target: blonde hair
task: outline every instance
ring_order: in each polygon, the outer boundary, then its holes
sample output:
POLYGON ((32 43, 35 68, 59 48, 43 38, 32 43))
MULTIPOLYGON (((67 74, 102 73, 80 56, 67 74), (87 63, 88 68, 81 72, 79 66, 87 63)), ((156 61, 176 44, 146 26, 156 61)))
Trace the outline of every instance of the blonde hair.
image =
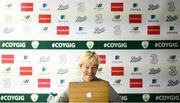
POLYGON ((100 63, 99 60, 99 56, 93 51, 87 51, 83 52, 80 56, 79 61, 79 65, 81 68, 82 64, 86 64, 97 65, 97 67, 98 67, 100 63))

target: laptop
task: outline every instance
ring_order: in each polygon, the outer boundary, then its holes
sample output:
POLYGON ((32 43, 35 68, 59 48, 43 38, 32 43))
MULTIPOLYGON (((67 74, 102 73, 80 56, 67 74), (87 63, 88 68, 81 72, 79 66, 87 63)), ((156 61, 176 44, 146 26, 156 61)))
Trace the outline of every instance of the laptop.
POLYGON ((69 102, 104 102, 102 103, 106 102, 109 102, 109 82, 105 81, 94 81, 90 82, 70 82, 69 85, 69 102))

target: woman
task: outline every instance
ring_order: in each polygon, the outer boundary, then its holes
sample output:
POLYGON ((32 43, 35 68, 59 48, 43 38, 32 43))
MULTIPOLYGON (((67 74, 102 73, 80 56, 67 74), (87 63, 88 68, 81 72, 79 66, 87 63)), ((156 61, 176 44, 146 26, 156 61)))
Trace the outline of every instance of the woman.
MULTIPOLYGON (((99 65, 100 64, 98 55, 95 52, 91 51, 85 51, 87 52, 83 52, 80 56, 79 60, 79 64, 81 76, 79 80, 75 80, 78 82, 83 82, 98 81, 104 81, 103 79, 96 77, 96 73, 99 65)), ((109 101, 112 102, 120 102, 121 100, 121 99, 117 93, 112 87, 113 86, 109 86, 109 101)), ((58 103, 63 102, 67 102, 69 101, 68 90, 63 91, 65 92, 60 93, 55 97, 55 101, 58 103)))

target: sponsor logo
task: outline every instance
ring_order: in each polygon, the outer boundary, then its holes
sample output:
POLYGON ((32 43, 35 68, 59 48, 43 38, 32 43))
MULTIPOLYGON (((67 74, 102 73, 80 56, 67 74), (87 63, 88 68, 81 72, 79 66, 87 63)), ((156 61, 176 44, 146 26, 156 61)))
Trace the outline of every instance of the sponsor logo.
POLYGON ((12 72, 12 68, 10 67, 4 67, 2 73, 9 74, 13 73, 12 72))
POLYGON ((157 79, 152 79, 151 83, 153 83, 148 86, 150 87, 160 87, 160 84, 158 84, 157 79))
POLYGON ((58 85, 61 86, 65 86, 65 79, 59 79, 58 85))
POLYGON ((167 7, 168 11, 173 12, 174 12, 176 8, 175 7, 175 2, 172 1, 168 2, 168 9, 167 7))
POLYGON ((50 61, 50 56, 41 56, 39 60, 40 63, 45 63, 49 61, 50 61))
POLYGON ((130 74, 133 75, 142 75, 142 74, 139 69, 139 67, 134 67, 133 70, 134 71, 130 74))
POLYGON ((80 2, 76 5, 78 6, 77 11, 80 12, 84 12, 85 10, 85 6, 84 2, 80 2))
POLYGON ((43 26, 45 27, 41 27, 41 32, 46 33, 49 31, 49 27, 47 26, 43 26))
POLYGON ((129 14, 129 23, 142 23, 142 15, 140 14, 129 14))
POLYGON ((171 80, 168 80, 168 82, 167 86, 170 87, 175 86, 179 84, 179 80, 173 80, 175 81, 171 80))
POLYGON ((132 30, 131 28, 130 32, 135 34, 140 33, 139 28, 141 27, 138 26, 134 26, 136 27, 132 27, 132 30))
POLYGON ((51 80, 49 79, 38 79, 38 88, 50 88, 50 86, 51 80))
POLYGON ((174 21, 178 19, 178 16, 176 15, 174 16, 168 15, 166 21, 166 22, 170 22, 174 21))
POLYGON ((176 55, 170 55, 167 61, 171 63, 173 63, 177 62, 176 55))
POLYGON ((120 12, 118 11, 122 12, 123 10, 123 3, 119 2, 112 2, 111 5, 111 12, 120 12))
POLYGON ((32 74, 32 67, 20 67, 20 76, 31 76, 32 74))
POLYGON ((157 15, 152 14, 150 17, 150 21, 149 19, 148 22, 159 22, 158 17, 157 19, 157 15))
POLYGON ((1 63, 4 64, 14 64, 14 55, 10 54, 3 54, 5 55, 1 55, 1 63))
POLYGON ((176 76, 178 72, 176 68, 176 66, 170 66, 169 69, 170 69, 169 74, 171 76, 176 76))
POLYGON ((130 11, 141 11, 141 8, 140 8, 138 3, 133 3, 132 8, 131 7, 130 11))
POLYGON ((69 35, 69 26, 57 26, 57 35, 69 35))
POLYGON ((116 25, 112 28, 114 29, 113 34, 117 36, 121 34, 121 29, 120 25, 116 25))
POLYGON ((65 10, 69 8, 69 5, 67 4, 63 5, 65 4, 62 4, 58 5, 58 10, 62 10, 60 11, 65 10))
POLYGON ((87 34, 85 30, 84 31, 85 28, 81 26, 79 27, 77 27, 77 31, 76 34, 87 34))
POLYGON ((41 4, 41 9, 39 10, 44 11, 50 11, 50 8, 48 8, 48 3, 45 3, 45 2, 41 4))
POLYGON ((26 87, 30 85, 31 84, 30 81, 31 83, 30 79, 25 79, 21 80, 21 81, 20 85, 26 87))
POLYGON ((99 34, 105 32, 105 28, 104 27, 100 28, 96 27, 94 30, 94 34, 99 34))
POLYGON ((4 27, 3 29, 3 33, 6 34, 7 34, 11 33, 15 31, 15 28, 13 27, 4 27))
POLYGON ((154 69, 156 68, 150 68, 149 71, 150 69, 149 74, 157 74, 161 72, 161 69, 160 68, 154 69))
POLYGON ((38 94, 31 94, 31 96, 30 97, 33 102, 36 102, 38 100, 39 96, 38 94))
POLYGON ((21 3, 21 11, 30 12, 34 11, 33 10, 33 3, 21 3))
POLYGON ((148 102, 150 98, 150 95, 148 94, 144 94, 143 93, 142 98, 145 102, 148 102))
POLYGON ((66 19, 66 15, 59 15, 58 18, 58 22, 64 22, 64 23, 69 21, 66 19))
POLYGON ((130 88, 142 88, 143 86, 143 82, 142 84, 143 80, 140 78, 133 78, 135 79, 130 79, 130 88))
POLYGON ((97 10, 103 10, 104 8, 103 7, 103 3, 100 3, 96 4, 94 9, 97 10))
POLYGON ((138 57, 132 56, 130 62, 130 63, 134 63, 138 62, 142 60, 142 58, 143 57, 139 56, 138 57))
POLYGON ((122 86, 122 82, 121 84, 122 80, 121 79, 117 79, 113 81, 115 82, 112 83, 113 86, 118 87, 122 86))
POLYGON ((155 10, 159 8, 161 6, 158 4, 149 4, 148 7, 149 5, 148 10, 155 10))
POLYGON ((4 78, 2 83, 4 88, 11 88, 12 84, 12 82, 10 78, 4 78))
POLYGON ((97 70, 97 74, 99 75, 103 75, 105 73, 103 72, 104 68, 103 67, 99 67, 97 70))
POLYGON ((82 16, 84 17, 78 16, 76 18, 76 22, 82 22, 87 20, 87 16, 82 16))
POLYGON ((122 21, 121 16, 122 15, 117 14, 119 15, 114 15, 113 19, 112 20, 112 21, 117 22, 118 22, 122 21))
POLYGON ((69 72, 68 68, 61 68, 57 70, 57 74, 64 75, 62 74, 67 74, 69 72))
POLYGON ((158 62, 158 55, 157 54, 154 54, 150 55, 151 58, 151 61, 150 59, 151 64, 157 64, 158 62))
POLYGON ((31 61, 29 56, 27 55, 23 55, 23 59, 22 62, 25 63, 30 63, 31 61))
POLYGON ((119 55, 115 55, 114 57, 113 55, 112 61, 113 59, 112 63, 123 63, 123 61, 121 61, 121 56, 119 55))
POLYGON ((95 21, 98 25, 99 24, 103 23, 103 18, 102 14, 96 14, 95 17, 95 21))
POLYGON ((29 15, 24 15, 23 17, 23 21, 32 21, 31 15, 27 14, 29 15))
POLYGON ((100 64, 106 64, 106 55, 98 55, 100 60, 100 64))
POLYGON ((51 15, 49 14, 40 14, 39 17, 39 23, 51 23, 51 15))
POLYGON ((150 35, 160 35, 160 26, 147 26, 147 34, 150 35))
POLYGON ((12 9, 13 7, 13 3, 9 2, 3 4, 6 4, 4 5, 4 9, 12 9))
POLYGON ((8 94, 10 95, 1 95, 0 98, 1 101, 25 101, 25 96, 23 95, 12 95, 8 94))
POLYGON ((168 29, 167 34, 178 34, 178 33, 175 28, 174 26, 169 26, 169 31, 168 29))
POLYGON ((124 67, 111 67, 111 75, 114 76, 124 76, 124 67))
POLYGON ((41 67, 40 72, 41 75, 49 75, 48 68, 46 67, 41 67))

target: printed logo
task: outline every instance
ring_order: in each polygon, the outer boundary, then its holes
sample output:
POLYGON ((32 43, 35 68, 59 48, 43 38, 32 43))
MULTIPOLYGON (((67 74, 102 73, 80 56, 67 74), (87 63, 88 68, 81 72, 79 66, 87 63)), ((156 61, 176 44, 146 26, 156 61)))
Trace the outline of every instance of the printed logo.
POLYGON ((150 4, 147 6, 149 6, 148 10, 155 10, 159 8, 161 6, 158 4, 150 4))
POLYGON ((112 2, 111 5, 111 11, 114 12, 118 12, 118 11, 122 12, 123 10, 123 3, 117 2, 112 2))
POLYGON ((32 67, 20 67, 20 76, 31 76, 32 74, 32 67))
POLYGON ((12 86, 12 82, 10 78, 6 78, 2 80, 4 81, 2 83, 4 88, 10 88, 12 86))
POLYGON ((160 35, 160 26, 148 26, 147 29, 147 34, 150 35, 160 35))
POLYGON ((39 45, 39 41, 32 41, 31 44, 32 48, 37 49, 39 45))
POLYGON ((4 27, 3 29, 3 33, 6 34, 7 34, 11 33, 15 31, 14 27, 4 27))
POLYGON ((96 27, 94 30, 94 34, 99 34, 105 32, 105 28, 104 27, 100 28, 96 27))
POLYGON ((169 26, 169 30, 168 30, 167 34, 178 34, 178 32, 176 30, 174 26, 169 26))
POLYGON ((158 55, 157 54, 153 54, 150 56, 151 58, 150 62, 153 64, 157 64, 158 62, 158 55))
POLYGON ((175 86, 179 84, 179 80, 172 81, 174 80, 168 80, 168 82, 167 86, 169 87, 172 86, 170 87, 175 86))
POLYGON ((134 28, 133 26, 130 32, 132 33, 136 33, 134 34, 140 33, 139 28, 138 26, 135 26, 134 28))
POLYGON ((106 64, 106 55, 98 55, 100 60, 100 64, 106 64))
POLYGON ((140 8, 138 3, 133 3, 132 8, 129 10, 134 11, 141 11, 141 8, 140 8))
POLYGON ((5 69, 1 72, 7 74, 13 73, 12 72, 12 68, 10 67, 6 67, 2 69, 5 69))
POLYGON ((40 14, 39 17, 39 23, 51 23, 51 15, 49 14, 40 14))
POLYGON ((166 21, 166 22, 170 22, 174 21, 178 19, 178 16, 176 15, 174 16, 168 15, 166 21))
POLYGON ((130 63, 134 63, 138 62, 142 60, 142 57, 141 56, 137 57, 133 56, 132 55, 130 63))
POLYGON ((23 17, 23 21, 32 21, 31 15, 27 14, 29 15, 24 15, 23 17))
POLYGON ((31 94, 31 99, 34 103, 35 102, 38 100, 39 96, 38 94, 31 94))
POLYGON ((58 4, 58 10, 62 10, 60 11, 65 10, 69 8, 69 5, 68 4, 62 5, 64 4, 60 4, 59 6, 58 4))
POLYGON ((33 10, 33 3, 21 3, 21 11, 30 12, 34 11, 33 10))
POLYGON ((38 88, 50 88, 50 79, 38 79, 38 88))
POLYGON ((149 45, 149 42, 147 41, 142 41, 142 43, 141 44, 144 49, 147 49, 149 45))
POLYGON ((46 67, 41 67, 40 71, 41 69, 40 74, 43 75, 49 75, 48 68, 46 67))
POLYGON ((30 84, 30 79, 23 79, 20 84, 21 85, 25 87, 28 87, 31 83, 30 84))
POLYGON ((98 25, 99 24, 103 23, 103 19, 102 14, 96 14, 95 19, 96 17, 95 21, 98 25))
POLYGON ((111 67, 111 75, 114 76, 124 76, 124 67, 111 67))
POLYGON ((30 63, 31 61, 29 56, 27 55, 23 55, 23 59, 22 62, 25 63, 30 63))
POLYGON ((121 79, 117 79, 113 81, 115 82, 112 83, 113 86, 118 87, 122 86, 122 82, 121 84, 122 80, 121 79))
POLYGON ((103 4, 102 3, 98 3, 98 5, 97 3, 94 9, 97 10, 103 10, 104 8, 103 9, 103 4))
POLYGON ((113 55, 112 61, 113 59, 112 63, 123 63, 123 61, 121 61, 121 59, 120 55, 115 55, 114 57, 113 55))
POLYGON ((121 15, 114 15, 113 19, 111 20, 115 22, 120 22, 121 20, 121 15))
POLYGON ((170 76, 174 76, 177 75, 178 70, 177 72, 176 67, 177 66, 170 66, 169 69, 170 69, 169 74, 170 76))
POLYGON ((114 35, 116 35, 117 36, 121 34, 121 30, 120 25, 116 25, 113 27, 114 31, 113 30, 114 35))
POLYGON ((50 8, 48 8, 48 3, 45 3, 45 2, 41 4, 41 9, 39 10, 44 11, 50 11, 50 8))
POLYGON ((4 54, 6 55, 1 55, 1 63, 4 64, 14 64, 14 55, 8 54, 4 54))
POLYGON ((175 63, 177 61, 176 56, 177 55, 170 55, 167 61, 171 63, 175 63))
POLYGON ((149 85, 149 87, 160 87, 160 84, 158 84, 157 79, 152 79, 152 84, 149 85))
POLYGON ((5 6, 4 4, 5 7, 3 8, 8 9, 12 9, 13 7, 13 3, 10 2, 8 3, 5 4, 4 2, 5 6))
POLYGON ((76 22, 82 22, 87 20, 87 16, 81 17, 82 16, 77 16, 76 18, 76 22))
POLYGON ((45 27, 41 27, 41 32, 46 33, 49 31, 49 27, 47 26, 43 26, 45 27))
POLYGON ((80 12, 84 12, 85 10, 85 6, 84 2, 80 2, 76 5, 78 6, 77 11, 80 12))
POLYGON ((148 70, 150 70, 149 74, 157 74, 161 72, 161 69, 160 68, 154 69, 156 68, 151 68, 148 70))
POLYGON ((141 82, 144 81, 140 78, 133 78, 135 79, 130 79, 130 88, 142 88, 143 87, 143 83, 141 82))
POLYGON ((90 49, 92 49, 94 45, 94 42, 92 41, 87 41, 86 46, 90 49))
POLYGON ((39 63, 45 63, 49 61, 50 59, 50 57, 48 56, 41 56, 39 60, 39 63))
POLYGON ((129 23, 142 23, 142 18, 141 14, 129 14, 129 23))
POLYGON ((69 26, 57 26, 57 35, 69 35, 69 26))
POLYGON ((148 102, 150 98, 150 95, 148 94, 143 94, 142 97, 145 102, 148 102))
POLYGON ((168 3, 168 11, 172 12, 175 11, 175 3, 171 1, 171 2, 168 3))
POLYGON ((157 19, 157 15, 152 14, 150 17, 150 21, 149 19, 148 22, 159 22, 158 17, 157 19))
POLYGON ((130 74, 133 75, 142 75, 142 74, 139 69, 139 67, 134 67, 133 70, 134 71, 130 74))

